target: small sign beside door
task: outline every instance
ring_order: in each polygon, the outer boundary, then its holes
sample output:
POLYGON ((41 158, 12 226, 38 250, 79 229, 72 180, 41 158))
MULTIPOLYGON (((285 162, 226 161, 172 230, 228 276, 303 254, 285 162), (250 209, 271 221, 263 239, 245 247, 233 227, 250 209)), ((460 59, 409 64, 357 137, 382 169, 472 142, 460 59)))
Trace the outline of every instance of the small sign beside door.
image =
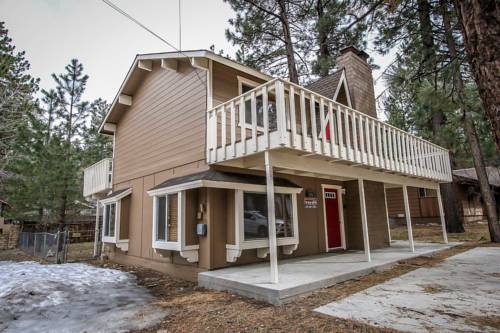
POLYGON ((313 197, 305 197, 304 200, 304 207, 307 208, 317 208, 318 202, 317 198, 313 197))

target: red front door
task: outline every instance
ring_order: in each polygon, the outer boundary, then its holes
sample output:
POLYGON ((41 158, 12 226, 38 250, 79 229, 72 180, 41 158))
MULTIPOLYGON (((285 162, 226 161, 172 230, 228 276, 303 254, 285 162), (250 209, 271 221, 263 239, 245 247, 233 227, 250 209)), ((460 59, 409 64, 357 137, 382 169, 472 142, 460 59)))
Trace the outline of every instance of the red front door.
POLYGON ((324 188, 324 198, 325 202, 326 216, 327 236, 328 248, 336 248, 342 246, 341 235, 341 227, 338 196, 338 189, 324 188))

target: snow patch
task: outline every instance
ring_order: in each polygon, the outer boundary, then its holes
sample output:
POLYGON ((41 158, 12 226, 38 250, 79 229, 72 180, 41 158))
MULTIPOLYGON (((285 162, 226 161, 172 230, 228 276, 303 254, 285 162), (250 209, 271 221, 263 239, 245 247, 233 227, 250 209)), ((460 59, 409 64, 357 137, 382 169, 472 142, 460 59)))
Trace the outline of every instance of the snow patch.
POLYGON ((72 263, 60 265, 44 265, 34 262, 0 262, 0 331, 7 333, 12 332, 124 332, 134 329, 140 329, 156 324, 167 314, 166 310, 150 304, 153 298, 146 289, 137 285, 133 275, 122 271, 101 268, 79 263, 72 263))

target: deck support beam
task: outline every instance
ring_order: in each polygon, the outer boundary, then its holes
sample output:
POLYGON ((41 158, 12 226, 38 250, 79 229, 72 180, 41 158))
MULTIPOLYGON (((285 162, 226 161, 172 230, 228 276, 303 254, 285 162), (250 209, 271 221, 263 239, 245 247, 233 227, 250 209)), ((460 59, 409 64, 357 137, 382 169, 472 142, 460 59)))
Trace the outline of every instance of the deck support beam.
POLYGON ((271 283, 278 283, 279 280, 278 275, 277 248, 276 230, 275 211, 274 189, 273 170, 271 158, 269 151, 265 151, 265 158, 266 180, 267 195, 268 217, 268 234, 269 242, 270 264, 270 277, 271 283))
POLYGON ((448 240, 447 233, 445 219, 445 215, 443 207, 441 194, 440 192, 440 188, 439 185, 436 189, 438 204, 439 208, 440 218, 444 243, 448 244, 448 240))
POLYGON ((366 206, 364 186, 364 180, 360 178, 359 180, 358 178, 359 195, 360 203, 360 209, 362 224, 363 236, 364 246, 364 250, 367 262, 371 262, 371 257, 369 239, 367 220, 366 206))
POLYGON ((407 185, 403 185, 403 196, 404 200, 405 214, 407 225, 408 236, 410 248, 411 252, 415 252, 413 237, 411 219, 410 211, 409 202, 408 198, 407 185))
POLYGON ((388 211, 387 198, 386 191, 386 187, 384 183, 384 199, 385 205, 386 217, 387 221, 388 235, 389 243, 393 242, 392 241, 391 236, 390 221, 388 211))

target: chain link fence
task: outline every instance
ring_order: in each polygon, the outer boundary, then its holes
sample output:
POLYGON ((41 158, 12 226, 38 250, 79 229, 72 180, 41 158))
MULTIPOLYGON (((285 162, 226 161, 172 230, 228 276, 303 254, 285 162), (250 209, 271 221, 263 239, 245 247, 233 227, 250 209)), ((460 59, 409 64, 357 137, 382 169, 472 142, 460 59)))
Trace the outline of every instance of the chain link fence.
POLYGON ((21 232, 19 239, 19 248, 30 255, 41 258, 49 262, 56 263, 65 263, 67 259, 67 255, 69 242, 69 231, 65 230, 66 231, 57 231, 56 233, 40 232, 21 232))

